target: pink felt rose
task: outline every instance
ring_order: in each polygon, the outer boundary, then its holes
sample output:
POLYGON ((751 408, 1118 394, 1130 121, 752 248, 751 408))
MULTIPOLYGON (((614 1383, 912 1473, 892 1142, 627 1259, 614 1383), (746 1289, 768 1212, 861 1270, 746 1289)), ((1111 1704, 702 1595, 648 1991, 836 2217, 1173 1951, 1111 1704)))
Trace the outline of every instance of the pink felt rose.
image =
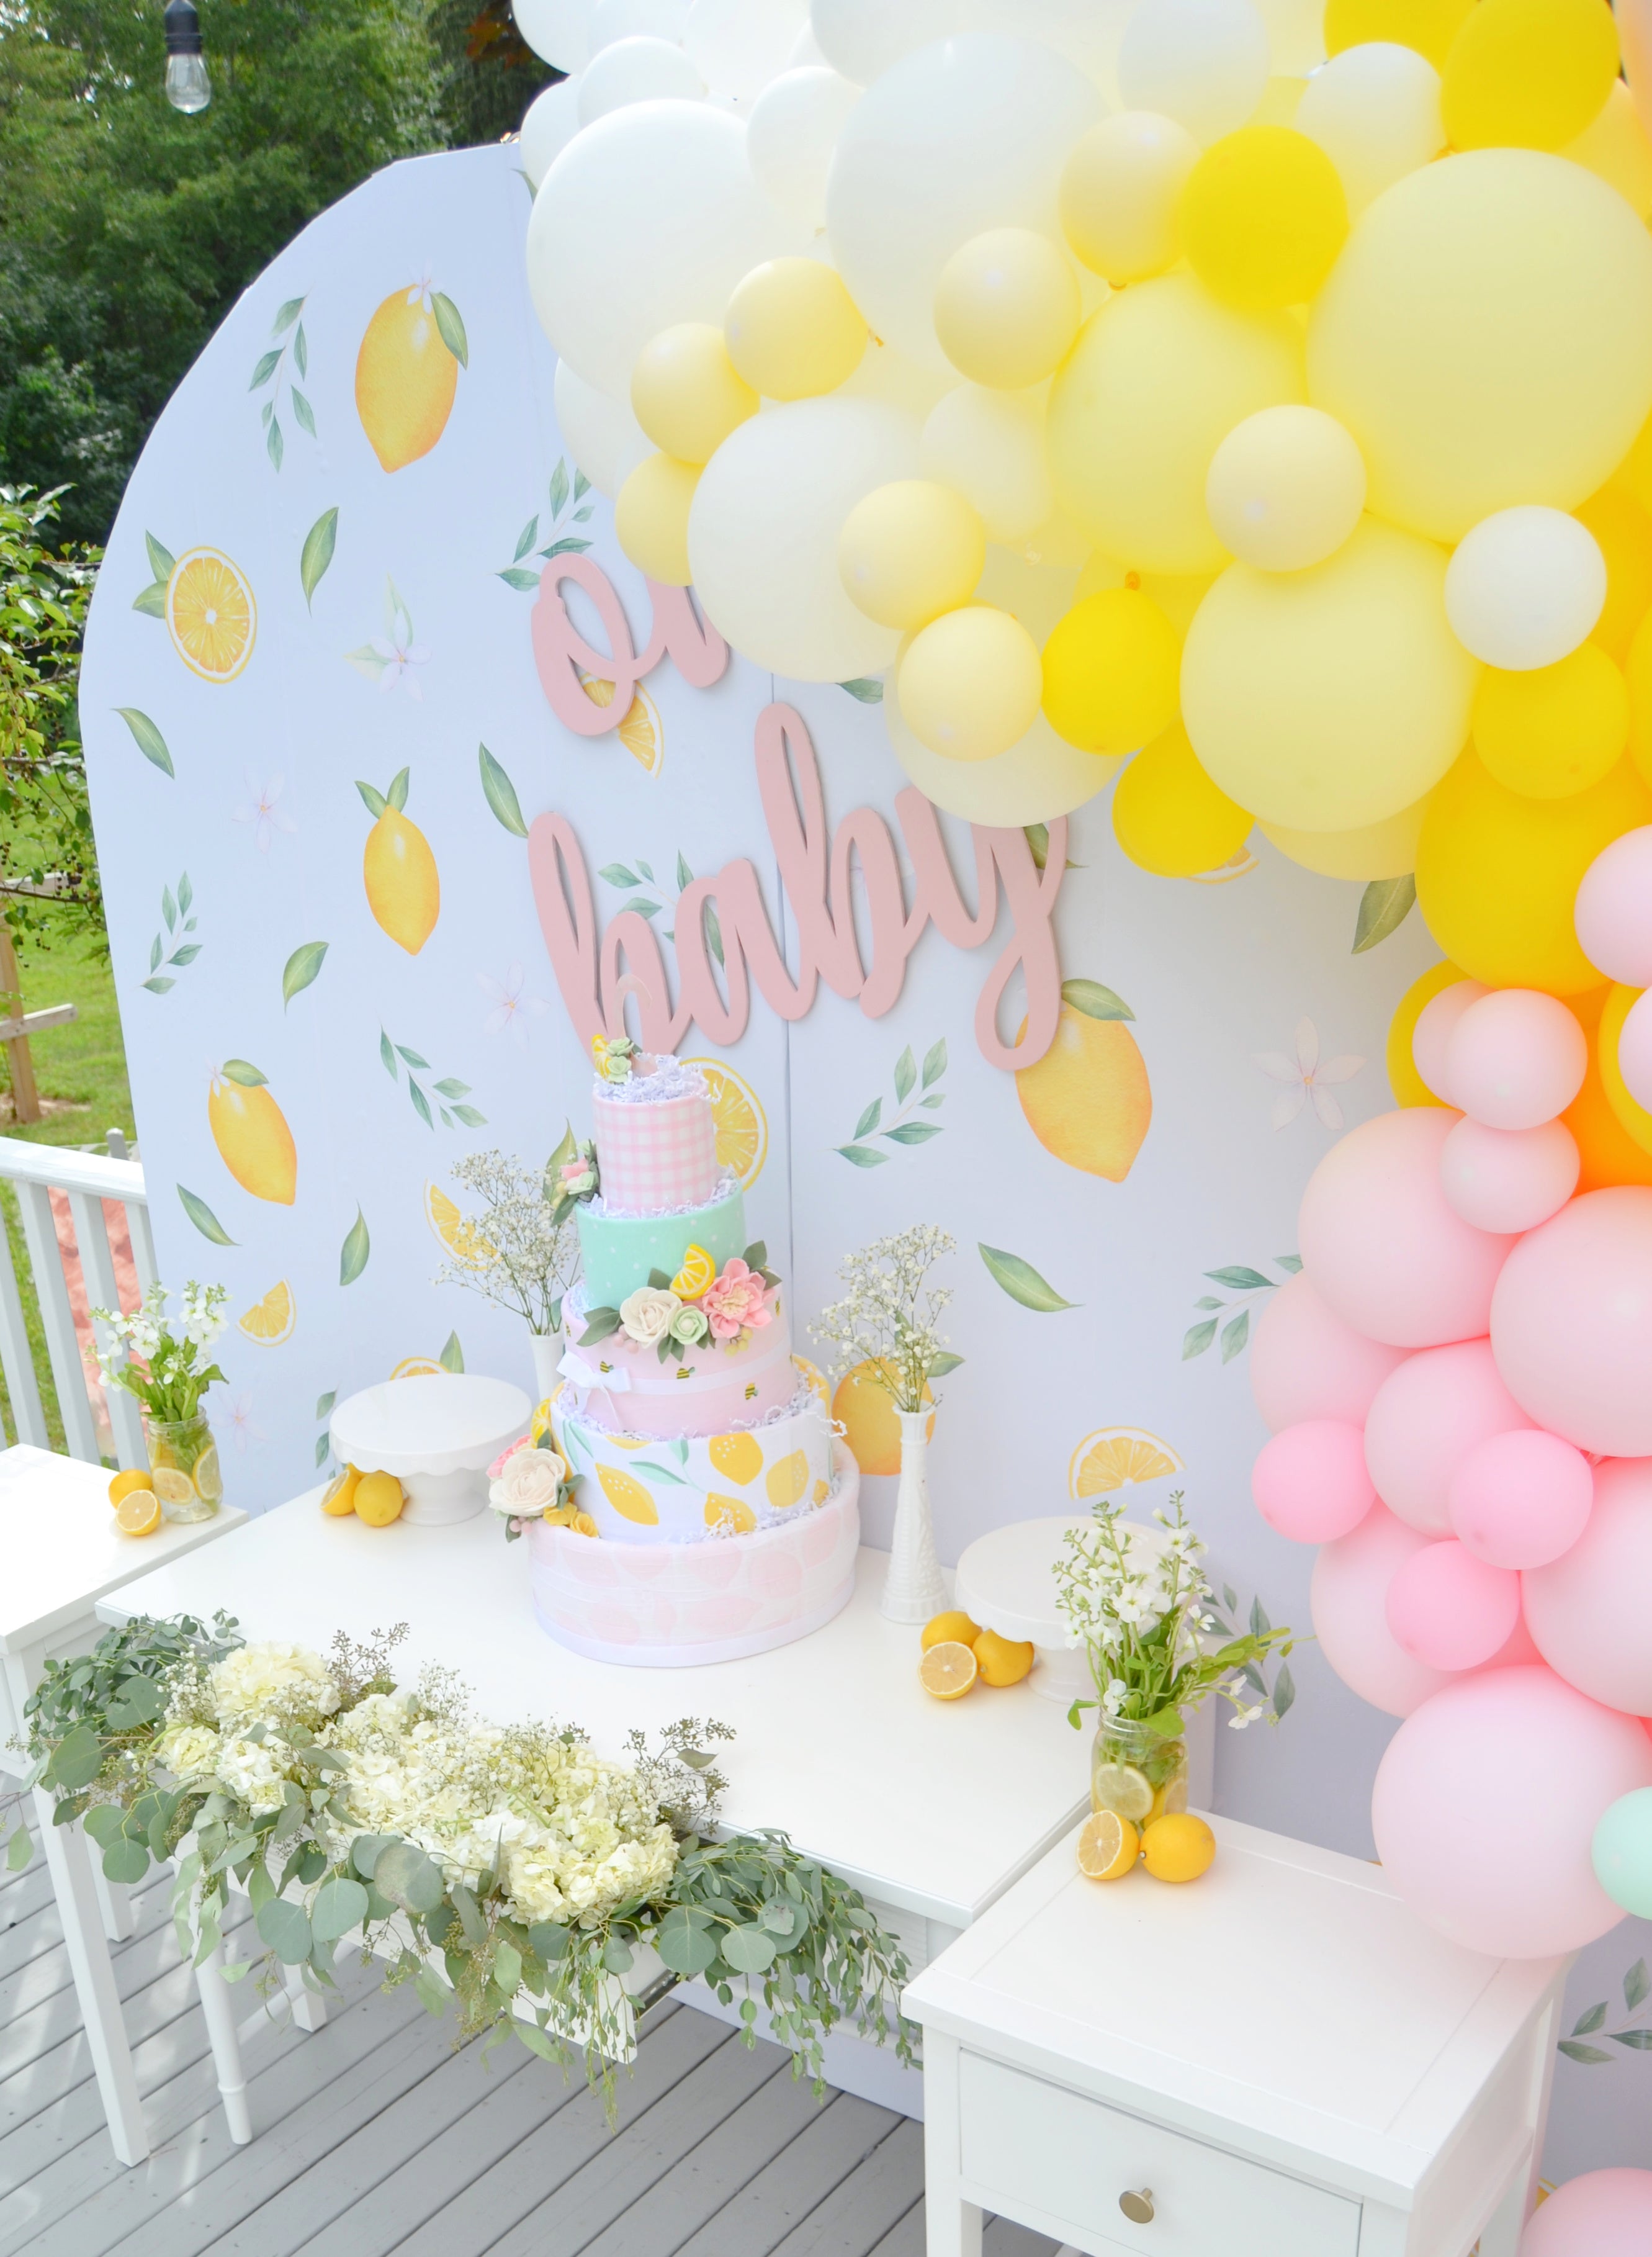
POLYGON ((491 1482, 500 1480, 506 1464, 519 1453, 531 1447, 530 1437, 525 1436, 506 1447, 487 1468, 488 1479, 491 1482))
POLYGON ((743 1259, 733 1256, 702 1296, 700 1305, 709 1321, 713 1338, 721 1341, 733 1340, 742 1330, 761 1328, 772 1320, 762 1276, 752 1271, 743 1259))

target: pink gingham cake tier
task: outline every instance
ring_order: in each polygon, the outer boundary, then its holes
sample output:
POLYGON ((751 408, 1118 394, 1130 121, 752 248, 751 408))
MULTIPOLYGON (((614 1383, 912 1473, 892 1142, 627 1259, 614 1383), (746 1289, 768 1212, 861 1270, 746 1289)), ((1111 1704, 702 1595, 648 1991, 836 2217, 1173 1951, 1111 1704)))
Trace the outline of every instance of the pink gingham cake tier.
POLYGON ((593 1104, 593 1121, 603 1200, 610 1212, 640 1214, 694 1206, 711 1199, 718 1182, 715 1117, 710 1095, 696 1069, 683 1069, 672 1061, 673 1073, 635 1077, 618 1086, 598 1080, 593 1104))

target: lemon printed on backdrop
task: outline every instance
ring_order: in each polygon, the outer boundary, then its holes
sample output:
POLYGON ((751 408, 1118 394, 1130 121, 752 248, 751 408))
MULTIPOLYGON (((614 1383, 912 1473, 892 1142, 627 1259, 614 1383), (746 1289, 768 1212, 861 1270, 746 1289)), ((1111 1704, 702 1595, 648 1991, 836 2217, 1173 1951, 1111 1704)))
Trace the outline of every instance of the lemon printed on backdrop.
MULTIPOLYGON (((842 1426, 850 1449, 862 1474, 893 1475, 900 1472, 901 1439, 900 1423, 890 1389, 883 1381, 875 1362, 870 1359, 854 1367, 839 1383, 831 1401, 831 1416, 842 1426)), ((932 1413, 926 1428, 927 1438, 933 1440, 935 1420, 932 1413)), ((923 1400, 933 1403, 933 1393, 926 1381, 923 1400)))
POLYGON ((1094 1431, 1082 1440, 1072 1453, 1069 1468, 1069 1496, 1081 1503, 1185 1470, 1183 1461, 1169 1444, 1146 1430, 1126 1426, 1112 1426, 1094 1431))
POLYGON ((151 533, 145 537, 152 579, 134 598, 132 609, 164 620, 176 652, 191 670, 205 681, 220 685, 234 681, 244 670, 253 651, 257 627, 257 605, 251 583, 232 560, 215 547, 197 547, 175 558, 151 533))
MULTIPOLYGON (((1151 1092, 1145 1063, 1126 1022, 1134 1015, 1113 991, 1092 980, 1077 978, 1063 981, 1055 1037, 1041 1060, 1015 1073, 1017 1093, 1024 1115, 1041 1145, 1067 1164, 1118 1184, 1126 1178, 1147 1135, 1152 1114, 1151 1092)), ((1023 1020, 1017 1040, 1026 1033, 1023 1020)))
POLYGON ((237 1184, 255 1198, 290 1206, 295 1199, 297 1183, 297 1152, 290 1128, 260 1069, 245 1060, 231 1058, 212 1078, 208 1106, 209 1128, 219 1154, 237 1184))
POLYGON ((427 276, 410 287, 394 291, 380 303, 369 322, 357 357, 355 399, 362 426, 384 471, 393 473, 429 453, 443 435, 455 400, 460 368, 469 364, 464 324, 452 300, 432 287, 427 276))
POLYGON ((434 930, 440 911, 440 880, 434 856, 423 832, 405 814, 411 772, 404 767, 392 780, 387 792, 382 793, 370 783, 358 780, 356 788, 375 821, 367 837, 363 860, 364 881, 369 909, 382 930, 409 954, 417 955, 434 930))
POLYGON ((455 1201, 434 1182, 427 1181, 424 1189, 424 1213, 428 1226, 451 1258, 461 1266, 473 1266, 487 1261, 491 1250, 475 1224, 466 1219, 455 1201))
POLYGON ((750 1187, 762 1171, 767 1154, 768 1128, 763 1108, 754 1092, 730 1065, 709 1057, 687 1059, 683 1063, 699 1067, 703 1073, 712 1101, 716 1127, 716 1158, 719 1167, 731 1170, 743 1189, 750 1187))
POLYGON ((295 1305, 291 1285, 282 1279, 237 1320, 237 1329, 250 1340, 266 1346, 283 1345, 292 1336, 295 1323, 295 1305))
MULTIPOLYGON (((663 763, 664 749, 663 725, 657 708, 646 691, 639 686, 635 690, 631 704, 615 731, 620 742, 649 776, 658 776, 663 763)), ((616 686, 610 681, 582 676, 582 685, 588 698, 604 709, 612 704, 616 686)))

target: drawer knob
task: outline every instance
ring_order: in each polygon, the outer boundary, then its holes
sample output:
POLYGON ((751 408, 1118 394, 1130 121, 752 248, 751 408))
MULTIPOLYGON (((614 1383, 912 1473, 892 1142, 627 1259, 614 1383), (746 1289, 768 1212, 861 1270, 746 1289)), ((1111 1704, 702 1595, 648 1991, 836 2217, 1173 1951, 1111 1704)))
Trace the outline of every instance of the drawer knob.
POLYGON ((1134 2223, 1144 2225, 1153 2222, 1155 2213, 1151 2190, 1145 2188, 1139 2190, 1126 2191, 1119 2198, 1119 2208, 1126 2218, 1134 2223))

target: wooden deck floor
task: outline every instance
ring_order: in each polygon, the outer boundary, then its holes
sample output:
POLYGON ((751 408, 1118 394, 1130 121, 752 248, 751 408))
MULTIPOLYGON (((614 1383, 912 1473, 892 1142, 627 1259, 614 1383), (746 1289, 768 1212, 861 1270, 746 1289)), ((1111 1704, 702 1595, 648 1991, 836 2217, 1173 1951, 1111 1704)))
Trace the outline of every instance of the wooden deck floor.
MULTIPOLYGON (((323 2032, 301 2034, 244 1986, 236 1993, 244 2013, 268 2022, 247 2046, 254 2142, 237 2150, 225 2133, 192 1975, 179 1959, 163 1881, 136 1899, 136 1934, 116 1949, 116 1967, 155 2152, 131 2171, 116 2161, 104 2130, 51 1893, 38 1854, 33 1870, 0 1885, 0 2257, 320 2257, 323 2246, 360 2257, 923 2257, 921 2127, 848 2094, 816 2104, 773 2045, 749 2053, 720 2022, 667 2001, 649 2017, 634 2075, 623 2084, 617 2134, 585 2091, 514 2045, 498 2048, 485 2065, 423 2012, 410 1989, 384 1993, 381 1969, 350 1969, 323 2032)), ((999 2220, 987 2229, 986 2257, 1052 2257, 1054 2244, 999 2220)))

